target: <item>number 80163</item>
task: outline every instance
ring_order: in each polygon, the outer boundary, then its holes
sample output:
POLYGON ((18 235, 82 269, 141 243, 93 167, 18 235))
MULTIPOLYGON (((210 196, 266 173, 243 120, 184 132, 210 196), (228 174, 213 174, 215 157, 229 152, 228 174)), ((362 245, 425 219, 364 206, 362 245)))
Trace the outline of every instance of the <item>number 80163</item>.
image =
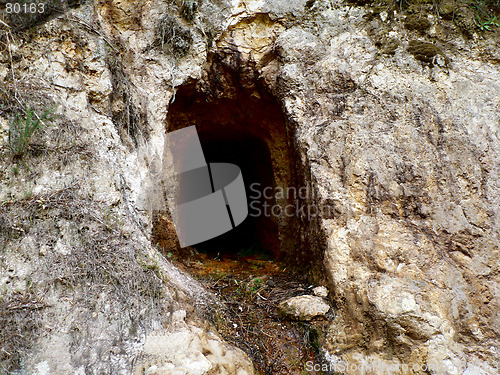
POLYGON ((16 3, 6 3, 6 12, 9 13, 44 13, 45 8, 45 4, 43 3, 26 3, 22 4, 16 3))

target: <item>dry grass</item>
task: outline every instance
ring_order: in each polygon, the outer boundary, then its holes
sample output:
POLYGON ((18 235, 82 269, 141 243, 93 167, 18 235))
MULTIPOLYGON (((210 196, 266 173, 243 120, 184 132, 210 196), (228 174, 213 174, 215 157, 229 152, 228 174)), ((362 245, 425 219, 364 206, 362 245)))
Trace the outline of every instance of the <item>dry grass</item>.
MULTIPOLYGON (((31 108, 38 113, 43 113, 43 111, 54 106, 55 103, 50 99, 46 93, 49 90, 40 83, 31 78, 20 80, 15 70, 11 68, 0 88, 0 116, 7 118, 11 118, 17 115, 22 115, 26 114, 26 108, 31 108)), ((0 40, 0 46, 3 44, 0 40)))
POLYGON ((90 152, 87 142, 81 139, 88 134, 87 130, 68 120, 62 115, 51 115, 51 121, 42 118, 44 112, 55 106, 55 102, 47 93, 49 89, 39 82, 35 82, 31 79, 23 80, 10 78, 0 89, 0 116, 8 120, 11 125, 16 118, 26 119, 28 112, 28 108, 33 111, 43 126, 28 140, 23 151, 22 163, 19 163, 19 156, 12 150, 2 150, 5 160, 0 161, 0 165, 3 163, 0 177, 5 180, 8 164, 13 164, 17 170, 19 166, 35 171, 39 170, 40 158, 43 156, 49 168, 58 169, 76 158, 92 159, 94 155, 90 152))
POLYGON ((189 22, 193 21, 197 11, 199 5, 197 0, 183 0, 182 3, 180 13, 183 18, 187 21, 189 22))
MULTIPOLYGON (((77 311, 94 311, 104 296, 112 307, 105 319, 117 321, 127 327, 124 337, 138 338, 128 331, 128 320, 138 321, 137 325, 145 327, 155 319, 160 319, 165 302, 169 300, 167 288, 157 264, 147 257, 124 227, 128 219, 121 205, 110 207, 85 195, 77 183, 64 189, 45 194, 32 195, 28 191, 23 199, 8 198, 0 203, 0 280, 6 273, 5 265, 19 258, 30 271, 31 286, 25 293, 14 292, 10 286, 1 291, 0 306, 0 373, 7 373, 23 367, 23 360, 37 344, 37 340, 45 334, 47 328, 61 317, 55 315, 69 303, 77 311), (56 246, 63 237, 69 253, 58 251, 56 246), (46 305, 43 299, 44 291, 49 291, 50 301, 55 301, 54 307, 46 305), (33 248, 25 241, 29 238, 36 244, 33 248), (64 232, 65 225, 71 230, 64 232)), ((4 186, 10 186, 8 179, 12 179, 11 187, 26 188, 47 170, 56 170, 82 156, 89 158, 95 157, 86 143, 87 134, 83 128, 61 116, 55 122, 34 135, 23 156, 23 182, 17 175, 11 176, 9 163, 14 161, 6 147, 0 150, 4 156, 0 162, 0 177, 4 186)), ((7 119, 23 114, 29 106, 40 113, 53 105, 55 91, 25 74, 29 64, 21 49, 9 48, 13 44, 20 46, 21 31, 0 24, 0 53, 5 60, 9 71, 0 89, 0 116, 7 119)), ((125 77, 122 66, 118 66, 119 73, 114 72, 114 88, 125 103, 125 109, 116 115, 127 135, 134 139, 142 135, 144 119, 132 101, 132 89, 125 77)), ((76 316, 73 323, 85 330, 85 322, 76 316)), ((73 170, 79 166, 70 165, 68 170, 73 170)), ((76 342, 82 347, 88 344, 76 342)))
POLYGON ((129 317, 139 316, 145 308, 157 317, 161 315, 161 307, 167 298, 165 294, 166 287, 156 263, 144 256, 129 235, 123 231, 124 221, 119 213, 101 203, 79 196, 79 186, 74 186, 48 194, 38 195, 25 199, 0 203, 0 260, 8 256, 9 249, 17 248, 26 259, 31 259, 33 269, 30 293, 25 295, 17 294, 6 295, 0 302, 0 340, 3 349, 0 355, 4 368, 9 370, 22 368, 21 360, 36 343, 44 329, 41 309, 46 306, 41 298, 34 294, 44 290, 57 291, 58 298, 69 298, 71 304, 88 311, 94 311, 103 292, 116 311, 123 311, 125 305, 129 317), (61 220, 70 223, 73 235, 68 241, 70 254, 66 254, 56 251, 55 246, 62 234, 57 225, 61 220), (34 238, 37 244, 44 244, 49 250, 42 256, 32 250, 18 245, 26 235, 34 238))
POLYGON ((239 288, 235 288, 234 278, 220 279, 208 287, 222 297, 227 313, 226 318, 223 323, 219 323, 219 331, 226 340, 245 350, 251 357, 258 369, 264 374, 286 374, 295 373, 300 374, 304 367, 305 362, 317 359, 314 348, 317 343, 311 341, 310 333, 314 330, 313 326, 307 323, 292 322, 280 319, 277 308, 280 302, 294 296, 306 293, 306 284, 290 274, 273 275, 269 280, 260 283, 254 278, 247 279, 242 282, 239 288))
POLYGON ((157 32, 158 36, 157 42, 155 44, 163 51, 169 54, 175 58, 181 58, 187 55, 193 43, 193 39, 190 30, 180 25, 180 23, 173 17, 168 15, 160 21, 157 32))
POLYGON ((11 150, 12 157, 18 158, 26 152, 30 145, 32 136, 40 128, 45 128, 54 118, 52 114, 55 104, 48 94, 49 89, 33 76, 23 77, 19 67, 24 64, 22 54, 17 48, 22 42, 12 29, 0 23, 0 52, 8 61, 7 66, 9 70, 0 87, 0 116, 9 121, 9 146, 11 150))
POLYGON ((222 303, 210 307, 205 316, 216 328, 225 340, 245 351, 251 358, 260 374, 304 374, 305 363, 310 360, 319 363, 321 359, 318 352, 321 338, 318 333, 322 331, 326 321, 308 323, 294 322, 281 319, 278 312, 279 303, 294 296, 311 293, 307 282, 299 276, 285 272, 275 262, 242 258, 237 265, 233 259, 211 260, 193 255, 190 260, 183 258, 178 261, 179 266, 186 269, 197 277, 206 287, 220 298, 222 303))
POLYGON ((149 134, 145 113, 133 101, 132 87, 130 82, 126 76, 125 69, 118 54, 110 54, 107 60, 107 64, 112 76, 112 95, 111 99, 113 104, 113 113, 112 118, 113 122, 118 128, 121 139, 124 144, 133 145, 137 148, 139 140, 146 140, 149 134))
POLYGON ((163 287, 162 281, 151 262, 141 258, 140 252, 122 229, 124 223, 119 214, 98 202, 77 196, 78 184, 50 194, 37 195, 23 200, 3 202, 0 207, 0 238, 6 241, 30 235, 44 235, 45 240, 58 237, 58 233, 39 233, 37 224, 49 220, 66 220, 72 223, 75 229, 74 247, 69 256, 52 251, 46 256, 42 267, 39 271, 50 276, 48 281, 52 283, 61 283, 72 288, 83 285, 98 294, 105 289, 124 301, 133 296, 151 298, 161 298, 163 287))
POLYGON ((17 293, 9 298, 4 297, 0 298, 0 373, 9 373, 13 370, 20 368, 22 364, 22 358, 36 339, 41 326, 41 310, 48 306, 44 302, 42 297, 30 292, 26 293, 17 293))

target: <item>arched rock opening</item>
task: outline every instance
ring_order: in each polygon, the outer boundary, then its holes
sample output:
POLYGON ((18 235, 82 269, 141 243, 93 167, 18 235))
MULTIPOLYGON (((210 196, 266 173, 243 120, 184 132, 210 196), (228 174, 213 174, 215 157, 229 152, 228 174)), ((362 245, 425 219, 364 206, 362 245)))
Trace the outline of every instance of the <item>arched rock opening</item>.
POLYGON ((192 125, 196 126, 207 162, 227 162, 236 164, 241 168, 246 187, 249 204, 249 215, 245 221, 234 230, 198 246, 203 249, 229 254, 257 246, 274 257, 281 257, 286 250, 284 246, 290 229, 297 226, 296 218, 282 216, 278 207, 286 205, 286 199, 276 199, 276 192, 282 188, 297 186, 292 164, 292 158, 285 121, 279 104, 265 91, 255 91, 239 90, 230 97, 221 97, 215 98, 200 90, 200 87, 193 83, 179 88, 169 110, 168 130, 172 131, 192 125))
MULTIPOLYGON (((310 235, 321 231, 313 229, 318 225, 307 218, 296 214, 296 208, 310 203, 312 196, 303 197, 298 192, 300 188, 311 187, 294 140, 293 128, 284 116, 280 102, 273 97, 258 80, 219 64, 212 63, 205 79, 189 82, 177 89, 174 101, 170 104, 167 122, 167 132, 195 125, 204 151, 207 162, 226 162, 236 164, 241 168, 246 187, 249 204, 249 216, 239 227, 215 239, 193 246, 198 250, 219 254, 233 255, 255 246, 270 256, 284 261, 306 272, 305 265, 322 265, 321 240, 310 235)), ((162 225, 161 220, 154 225, 162 225)))

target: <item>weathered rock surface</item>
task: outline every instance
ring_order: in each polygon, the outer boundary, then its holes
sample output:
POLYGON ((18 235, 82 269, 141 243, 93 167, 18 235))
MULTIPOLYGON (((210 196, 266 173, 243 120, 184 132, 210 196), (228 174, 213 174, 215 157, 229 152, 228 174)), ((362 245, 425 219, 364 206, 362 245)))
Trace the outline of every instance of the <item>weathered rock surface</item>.
MULTIPOLYGON (((103 30, 90 2, 82 7, 31 30, 28 34, 8 35, 11 50, 1 47, 1 66, 8 74, 1 74, 2 103, 0 127, 1 166, 0 175, 0 324, 1 331, 0 373, 54 374, 254 374, 253 363, 243 351, 226 343, 207 322, 217 305, 217 299, 193 279, 170 264, 151 244, 150 213, 141 212, 130 196, 139 191, 141 179, 137 152, 130 152, 136 142, 142 142, 148 130, 143 114, 149 111, 161 116, 154 101, 159 100, 165 114, 172 92, 166 92, 148 104, 123 75, 121 60, 111 56, 116 49, 112 35, 103 30), (32 137, 30 149, 18 160, 12 159, 8 144, 9 119, 29 106, 40 113, 53 106, 56 118, 32 137)), ((127 27, 135 25, 122 10, 115 9, 127 27)), ((99 4, 98 11, 105 13, 99 4)))
POLYGON ((304 321, 309 321, 315 318, 324 317, 330 309, 330 307, 322 297, 307 295, 293 297, 279 304, 280 315, 294 319, 304 321))
POLYGON ((317 286, 319 287, 315 287, 313 290, 314 295, 325 298, 327 297, 329 292, 327 288, 323 286, 317 286))
POLYGON ((157 375, 180 374, 227 374, 248 375, 254 373, 252 365, 243 354, 220 340, 219 336, 215 333, 185 322, 186 311, 181 310, 173 313, 173 320, 170 328, 154 330, 146 338, 144 348, 134 369, 134 374, 153 374, 157 375))
MULTIPOLYGON (((201 87, 214 87, 206 70, 217 55, 226 72, 239 76, 241 87, 263 84, 278 100, 292 129, 290 137, 301 163, 308 166, 307 179, 317 193, 314 204, 330 207, 330 216, 303 221, 305 232, 325 239, 317 260, 326 272, 313 275, 329 284, 330 296, 338 309, 322 343, 323 353, 332 364, 377 363, 399 369, 393 373, 422 374, 432 367, 437 374, 498 374, 500 349, 500 78, 498 39, 446 37, 432 18, 429 33, 447 48, 417 50, 414 33, 393 22, 385 35, 374 37, 372 32, 389 23, 386 17, 368 17, 365 9, 328 1, 220 1, 202 1, 191 23, 179 16, 181 1, 115 1, 90 3, 38 28, 24 40, 13 40, 11 50, 2 52, 0 75, 3 85, 30 91, 22 100, 55 103, 62 120, 41 135, 39 154, 32 155, 31 168, 17 170, 3 157, 0 180, 2 254, 0 284, 9 306, 33 306, 24 311, 38 323, 30 331, 41 332, 33 351, 21 351, 26 370, 38 374, 97 373, 132 373, 134 366, 166 373, 179 369, 180 373, 236 373, 252 370, 244 353, 225 344, 196 317, 196 312, 214 301, 197 283, 164 260, 150 244, 151 213, 137 209, 150 163, 143 155, 163 155, 162 143, 170 101, 175 100, 175 89, 189 81, 198 81, 201 87), (177 352, 159 337, 173 337, 196 338, 177 352), (174 311, 187 310, 186 326, 171 324, 174 311), (131 265, 127 278, 111 273, 115 264, 131 265), (394 41, 385 53, 380 53, 377 40, 394 41)), ((4 109, 1 114, 2 152, 7 155, 6 118, 12 114, 4 109)), ((219 92, 231 92, 223 80, 216 81, 219 92)), ((382 373, 379 366, 366 374, 382 373)), ((418 36, 422 41, 431 42, 430 36, 418 36)))

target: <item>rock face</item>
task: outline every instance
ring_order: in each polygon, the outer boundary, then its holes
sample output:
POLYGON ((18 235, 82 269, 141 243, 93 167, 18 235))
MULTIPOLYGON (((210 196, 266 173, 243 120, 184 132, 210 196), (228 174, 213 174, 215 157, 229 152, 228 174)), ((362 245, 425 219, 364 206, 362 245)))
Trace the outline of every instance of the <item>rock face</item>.
POLYGON ((203 329, 187 323, 184 320, 186 312, 181 310, 174 313, 170 328, 153 331, 146 338, 143 354, 135 367, 135 374, 153 374, 157 375, 180 374, 227 374, 248 375, 254 373, 253 367, 246 357, 227 344, 222 342, 215 332, 207 332, 203 329))
POLYGON ((283 302, 279 305, 280 314, 283 316, 302 321, 309 321, 315 318, 324 317, 330 309, 330 306, 320 297, 307 295, 293 297, 283 302))
MULTIPOLYGON (((24 33, 13 33, 1 26, 1 39, 10 43, 1 47, 0 165, 0 373, 53 374, 254 374, 253 363, 243 351, 226 343, 210 325, 217 303, 216 298, 190 277, 174 267, 151 245, 151 213, 138 210, 138 205, 131 197, 140 191, 141 172, 136 145, 147 137, 154 139, 154 121, 149 112, 161 119, 166 112, 172 92, 167 91, 156 97, 161 103, 149 102, 142 89, 135 86, 124 75, 122 59, 111 56, 119 50, 113 35, 119 24, 104 25, 100 14, 114 14, 121 27, 136 27, 140 19, 127 17, 129 5, 123 4, 126 13, 115 5, 89 3, 24 33), (26 112, 28 106, 41 114, 52 107, 54 118, 33 135, 25 152, 14 158, 9 146, 9 120, 26 112)), ((131 12, 141 7, 131 4, 131 12)))
POLYGON ((296 157, 298 174, 315 191, 304 203, 328 208, 328 214, 300 218, 297 237, 310 245, 289 258, 309 259, 312 277, 328 286, 336 311, 322 342, 322 352, 331 364, 380 364, 364 373, 377 375, 385 365, 402 374, 498 374, 500 349, 500 235, 500 77, 498 37, 463 39, 460 35, 446 34, 432 16, 421 30, 404 30, 403 21, 330 1, 205 1, 187 9, 184 1, 152 1, 141 3, 129 1, 90 2, 23 35, 11 37, 1 55, 0 76, 5 88, 0 122, 3 154, 0 178, 0 212, 2 313, 13 318, 1 328, 35 333, 20 344, 7 343, 0 357, 3 367, 22 364, 29 373, 48 374, 139 373, 146 370, 152 373, 252 373, 250 361, 242 351, 228 346, 202 321, 215 298, 170 264, 151 246, 152 213, 139 205, 147 173, 155 173, 151 155, 163 155, 163 140, 169 109, 178 88, 189 83, 209 99, 232 94, 235 85, 255 96, 264 88, 280 105, 286 120, 287 143, 296 157), (57 122, 38 134, 37 144, 24 158, 27 169, 8 158, 7 118, 16 113, 16 99, 40 109, 56 104, 57 122), (33 325, 16 327, 21 312, 33 325), (185 345, 175 350, 168 342, 177 336, 185 345))

